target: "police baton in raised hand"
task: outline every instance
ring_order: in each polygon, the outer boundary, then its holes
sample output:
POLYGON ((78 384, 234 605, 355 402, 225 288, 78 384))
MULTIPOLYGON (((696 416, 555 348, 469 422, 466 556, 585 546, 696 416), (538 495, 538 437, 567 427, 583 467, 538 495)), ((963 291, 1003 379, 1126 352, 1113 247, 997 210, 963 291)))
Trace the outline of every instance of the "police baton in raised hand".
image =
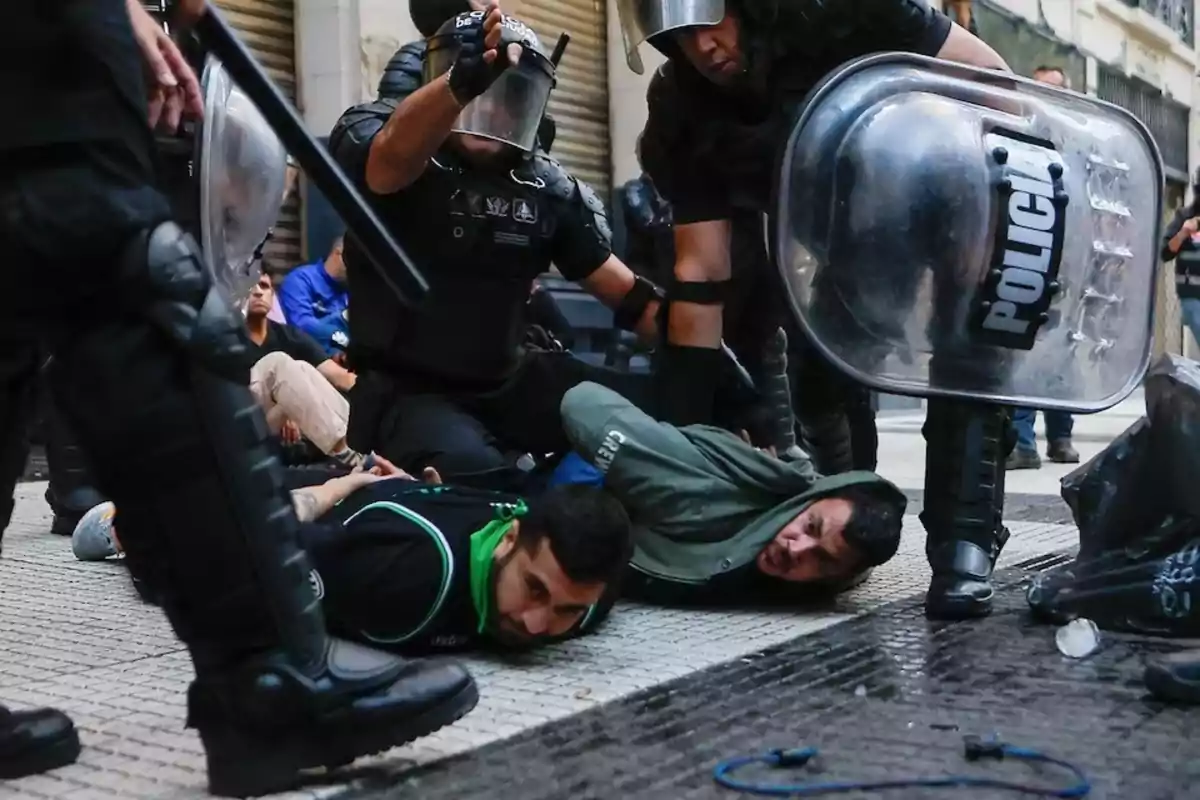
POLYGON ((213 5, 209 3, 207 9, 195 24, 194 29, 202 45, 218 59, 243 92, 252 100, 275 133, 328 200, 369 258, 381 278, 403 303, 410 306, 420 302, 428 291, 428 284, 423 275, 327 152, 311 135, 293 107, 282 95, 213 5))

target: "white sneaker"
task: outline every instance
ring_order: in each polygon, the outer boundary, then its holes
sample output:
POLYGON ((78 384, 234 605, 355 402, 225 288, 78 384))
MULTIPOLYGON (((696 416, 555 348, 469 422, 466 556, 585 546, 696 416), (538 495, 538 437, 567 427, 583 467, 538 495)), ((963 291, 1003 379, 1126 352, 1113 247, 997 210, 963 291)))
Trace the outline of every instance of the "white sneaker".
POLYGON ((112 533, 115 514, 115 505, 111 502, 104 502, 92 508, 81 518, 72 535, 72 548, 77 559, 84 561, 94 561, 103 560, 119 553, 119 549, 112 533))

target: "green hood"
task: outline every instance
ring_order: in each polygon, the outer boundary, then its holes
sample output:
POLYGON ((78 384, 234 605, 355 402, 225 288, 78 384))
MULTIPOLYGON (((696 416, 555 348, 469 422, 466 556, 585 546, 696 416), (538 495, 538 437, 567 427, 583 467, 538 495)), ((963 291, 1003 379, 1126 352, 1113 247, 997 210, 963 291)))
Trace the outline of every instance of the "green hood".
POLYGON ((673 582, 702 584, 719 574, 749 565, 781 529, 813 501, 853 485, 873 485, 892 491, 902 509, 907 498, 894 485, 872 472, 858 471, 827 477, 819 477, 807 460, 784 462, 751 448, 721 429, 693 425, 680 431, 704 455, 707 476, 702 491, 689 499, 696 511, 684 517, 675 514, 668 524, 639 525, 635 533, 636 545, 632 565, 635 569, 673 582))

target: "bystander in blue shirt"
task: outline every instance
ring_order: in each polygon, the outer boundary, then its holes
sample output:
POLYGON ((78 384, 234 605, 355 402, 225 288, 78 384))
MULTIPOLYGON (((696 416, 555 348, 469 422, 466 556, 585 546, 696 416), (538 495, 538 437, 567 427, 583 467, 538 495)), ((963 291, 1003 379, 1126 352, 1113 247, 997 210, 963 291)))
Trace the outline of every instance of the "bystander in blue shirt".
POLYGON ((346 285, 346 270, 342 257, 342 240, 338 238, 326 259, 322 261, 297 267, 289 273, 279 290, 280 303, 288 324, 303 330, 315 339, 331 357, 345 351, 348 344, 348 307, 349 297, 346 285))

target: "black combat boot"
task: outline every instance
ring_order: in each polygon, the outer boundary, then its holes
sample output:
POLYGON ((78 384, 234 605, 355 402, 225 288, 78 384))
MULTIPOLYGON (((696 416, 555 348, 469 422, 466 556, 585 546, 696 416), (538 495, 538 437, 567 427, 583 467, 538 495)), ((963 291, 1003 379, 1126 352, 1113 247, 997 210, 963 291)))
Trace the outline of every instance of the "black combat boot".
POLYGON ((48 771, 74 763, 82 751, 77 732, 71 720, 60 711, 46 708, 14 712, 0 705, 0 780, 11 780, 48 771))
POLYGON ((53 511, 51 533, 70 537, 84 514, 92 508, 104 502, 106 498, 94 487, 92 477, 83 453, 76 443, 68 426, 57 409, 51 393, 47 392, 45 401, 45 448, 49 471, 49 485, 44 496, 53 511))
POLYGON ((932 619, 957 620, 985 616, 991 612, 993 596, 991 578, 996 560, 1009 535, 1002 522, 1005 462, 1011 439, 1008 410, 1002 407, 935 398, 930 400, 923 434, 927 444, 924 501, 920 518, 927 532, 926 552, 933 574, 926 600, 926 616, 932 619))

